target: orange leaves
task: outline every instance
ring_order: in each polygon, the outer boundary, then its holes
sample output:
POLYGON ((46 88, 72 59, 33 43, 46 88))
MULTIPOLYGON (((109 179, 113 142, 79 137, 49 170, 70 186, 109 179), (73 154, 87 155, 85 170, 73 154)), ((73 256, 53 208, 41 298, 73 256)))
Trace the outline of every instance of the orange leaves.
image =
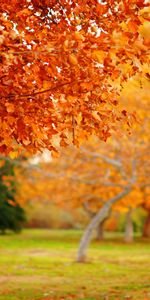
POLYGON ((52 42, 48 42, 46 46, 46 50, 49 52, 53 52, 51 51, 55 50, 55 46, 52 42))
POLYGON ((80 126, 81 123, 83 118, 81 111, 77 116, 76 119, 78 125, 80 126))
POLYGON ((92 134, 96 135, 102 140, 106 140, 111 129, 120 131, 128 121, 127 116, 122 115, 118 105, 118 98, 114 97, 115 91, 119 93, 124 82, 138 73, 148 76, 149 58, 148 54, 149 40, 148 13, 143 2, 137 0, 122 2, 110 1, 110 5, 96 1, 65 1, 37 1, 31 0, 30 3, 13 1, 10 6, 10 1, 6 0, 1 5, 1 11, 5 12, 7 6, 7 18, 4 13, 1 18, 0 37, 0 63, 1 67, 0 80, 1 108, 0 125, 0 151, 7 153, 16 149, 16 144, 22 145, 32 152, 43 151, 44 147, 52 150, 53 138, 65 133, 68 137, 60 139, 59 147, 64 146, 72 142, 77 145, 92 134), (75 131, 72 125, 72 114, 75 119, 74 123, 75 131), (101 115, 97 113, 101 108, 105 111, 101 115), (71 139, 73 129, 75 138, 71 139), (50 6, 53 11, 48 13, 50 6))
POLYGON ((100 50, 94 50, 92 53, 92 58, 98 61, 98 63, 103 64, 104 62, 105 56, 106 58, 106 53, 104 51, 100 50))
POLYGON ((13 113, 15 110, 14 104, 12 103, 6 103, 6 109, 8 113, 13 113))
POLYGON ((112 39, 113 43, 120 48, 125 47, 127 47, 128 46, 129 38, 125 33, 120 31, 114 30, 113 32, 112 39))
POLYGON ((72 54, 69 55, 69 61, 71 65, 77 65, 78 63, 77 56, 76 55, 72 53, 72 54))
POLYGON ((27 17, 31 15, 32 14, 31 10, 30 10, 26 8, 22 10, 17 13, 17 16, 21 18, 22 17, 27 17))
POLYGON ((27 146, 31 144, 31 141, 28 139, 22 141, 25 146, 27 146))
POLYGON ((95 119, 99 121, 100 120, 100 116, 98 112, 97 111, 93 111, 92 114, 92 115, 95 119))
POLYGON ((140 26, 139 31, 142 37, 145 39, 146 43, 146 44, 150 44, 150 33, 149 35, 150 31, 150 21, 146 21, 143 23, 144 24, 140 26))
POLYGON ((82 33, 78 31, 77 30, 74 34, 74 37, 76 41, 84 41, 85 39, 82 33))
POLYGON ((61 138, 60 142, 60 146, 63 147, 69 146, 68 145, 68 143, 67 143, 65 138, 61 138))
POLYGON ((51 154, 52 158, 59 158, 59 156, 60 156, 58 151, 51 150, 51 154))
POLYGON ((64 51, 68 51, 69 45, 69 40, 65 40, 63 44, 63 47, 64 51))
POLYGON ((43 90, 46 90, 50 88, 51 87, 51 83, 48 81, 44 80, 43 83, 42 88, 43 86, 43 90))
POLYGON ((132 20, 129 20, 128 24, 126 25, 128 25, 128 29, 132 32, 136 33, 138 29, 138 23, 132 20))
POLYGON ((103 14, 107 13, 108 9, 108 4, 104 4, 103 2, 103 4, 99 3, 97 3, 96 8, 97 12, 99 15, 103 15, 103 14))
POLYGON ((91 82, 82 82, 81 81, 80 86, 83 91, 88 91, 86 92, 93 90, 93 83, 91 82))

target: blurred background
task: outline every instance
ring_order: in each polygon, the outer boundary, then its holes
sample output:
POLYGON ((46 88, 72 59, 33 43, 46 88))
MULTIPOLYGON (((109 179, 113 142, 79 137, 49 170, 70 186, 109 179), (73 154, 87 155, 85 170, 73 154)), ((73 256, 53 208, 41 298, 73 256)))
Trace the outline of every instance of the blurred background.
MULTIPOLYGON (((107 143, 99 141, 98 138, 90 137, 79 149, 71 146, 60 151, 57 157, 52 157, 49 151, 31 157, 29 153, 24 152, 19 158, 13 159, 0 156, 0 190, 1 194, 0 211, 0 228, 2 235, 9 230, 17 232, 24 228, 75 229, 84 229, 86 226, 103 206, 108 201, 125 189, 130 185, 130 191, 126 196, 122 196, 112 207, 111 212, 107 218, 96 228, 95 237, 100 240, 105 237, 104 231, 117 232, 122 232, 126 241, 131 242, 134 238, 134 233, 146 237, 150 237, 150 183, 149 178, 150 172, 149 149, 149 119, 147 114, 150 97, 149 92, 150 84, 148 79, 142 79, 135 77, 128 81, 123 90, 121 96, 121 105, 134 115, 135 121, 131 130, 124 134, 124 127, 121 134, 120 129, 108 139, 107 143)), ((105 114, 100 117, 105 120, 105 114)), ((54 142, 58 144, 57 138, 54 142)))

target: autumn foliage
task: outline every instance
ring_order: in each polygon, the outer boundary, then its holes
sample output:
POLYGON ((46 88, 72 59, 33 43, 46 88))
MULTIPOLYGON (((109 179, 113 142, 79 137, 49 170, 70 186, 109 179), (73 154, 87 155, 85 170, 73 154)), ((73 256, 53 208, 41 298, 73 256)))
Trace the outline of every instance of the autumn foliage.
POLYGON ((117 1, 79 0, 75 1, 35 0, 10 1, 0 1, 0 95, 1 99, 0 114, 0 152, 15 157, 22 147, 34 153, 45 148, 55 153, 58 147, 73 143, 80 146, 82 140, 95 133, 101 140, 106 140, 116 128, 130 126, 133 117, 127 113, 126 108, 117 103, 122 86, 129 78, 138 73, 142 76, 149 77, 149 71, 148 67, 149 59, 148 49, 150 44, 149 33, 149 4, 145 0, 117 1))

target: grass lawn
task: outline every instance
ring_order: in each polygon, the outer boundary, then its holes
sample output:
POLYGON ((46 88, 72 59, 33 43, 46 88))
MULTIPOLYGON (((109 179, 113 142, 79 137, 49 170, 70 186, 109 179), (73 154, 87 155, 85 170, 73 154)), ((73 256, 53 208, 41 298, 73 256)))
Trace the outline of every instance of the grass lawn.
POLYGON ((134 299, 139 300, 146 300, 150 299, 150 243, 137 238, 134 244, 130 245, 124 244, 118 236, 114 241, 109 235, 105 242, 93 242, 89 250, 89 262, 85 264, 80 264, 75 262, 77 246, 81 233, 80 231, 66 230, 25 230, 22 234, 18 235, 11 234, 4 236, 0 236, 0 300, 32 300, 75 299, 93 300, 97 299, 102 300, 119 300, 123 299, 128 300, 134 299))

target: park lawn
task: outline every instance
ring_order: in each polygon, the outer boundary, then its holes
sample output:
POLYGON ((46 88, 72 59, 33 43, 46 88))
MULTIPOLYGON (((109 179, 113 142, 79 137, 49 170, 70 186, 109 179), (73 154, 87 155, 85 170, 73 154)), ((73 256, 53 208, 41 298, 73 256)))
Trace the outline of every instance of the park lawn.
POLYGON ((81 264, 75 262, 77 248, 79 239, 81 235, 81 231, 65 230, 26 230, 18 235, 11 234, 4 236, 0 236, 0 300, 31 300, 76 299, 93 300, 97 299, 101 300, 119 300, 124 299, 129 300, 133 299, 140 300, 146 300, 150 299, 150 243, 139 238, 136 239, 135 243, 131 245, 125 245, 119 236, 114 240, 110 236, 103 242, 93 242, 88 253, 89 263, 81 264))

